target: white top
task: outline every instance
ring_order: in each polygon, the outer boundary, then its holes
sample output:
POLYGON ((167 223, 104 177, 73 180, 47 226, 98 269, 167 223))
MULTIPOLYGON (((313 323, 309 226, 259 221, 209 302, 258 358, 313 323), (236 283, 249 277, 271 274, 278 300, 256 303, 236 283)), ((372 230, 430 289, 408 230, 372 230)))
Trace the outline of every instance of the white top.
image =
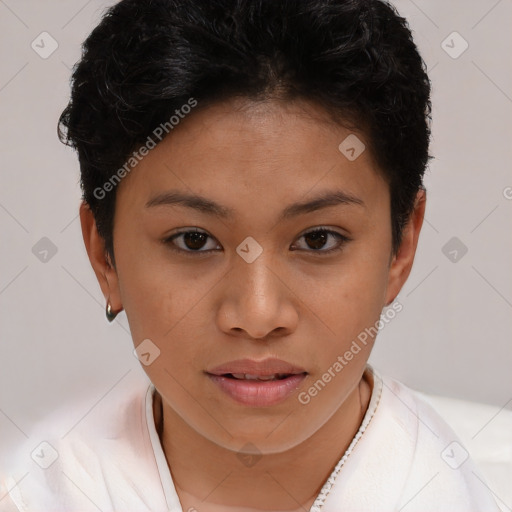
MULTIPOLYGON (((16 450, 10 470, 0 472, 0 512, 35 511, 120 511, 124 512, 161 511, 183 512, 180 504, 154 422, 153 411, 154 386, 146 380, 105 398, 71 429, 69 411, 58 411, 37 426, 28 441, 16 450)), ((392 512, 500 512, 483 478, 452 429, 418 394, 396 380, 381 376, 369 366, 374 382, 370 403, 359 431, 327 480, 312 507, 310 512, 392 512)))

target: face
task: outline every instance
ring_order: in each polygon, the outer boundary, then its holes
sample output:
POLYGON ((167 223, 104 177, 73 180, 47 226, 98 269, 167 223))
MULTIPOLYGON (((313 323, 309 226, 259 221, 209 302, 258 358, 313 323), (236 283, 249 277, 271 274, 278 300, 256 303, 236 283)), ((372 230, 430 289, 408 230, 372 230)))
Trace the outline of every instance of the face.
POLYGON ((365 135, 331 123, 323 112, 307 103, 282 104, 274 102, 259 104, 232 100, 191 113, 123 179, 117 191, 114 231, 115 270, 109 269, 101 285, 116 309, 125 309, 135 346, 144 347, 152 364, 142 366, 162 397, 163 404, 194 431, 221 446, 235 450, 250 442, 265 454, 293 448, 317 432, 342 405, 360 382, 374 339, 370 336, 349 361, 343 357, 364 330, 375 326, 385 305, 396 297, 411 267, 411 251, 402 251, 402 260, 391 257, 390 190, 375 166, 367 149, 354 161, 339 150, 340 143, 353 133, 364 143, 365 135), (258 381, 247 380, 246 373, 260 376, 258 381))

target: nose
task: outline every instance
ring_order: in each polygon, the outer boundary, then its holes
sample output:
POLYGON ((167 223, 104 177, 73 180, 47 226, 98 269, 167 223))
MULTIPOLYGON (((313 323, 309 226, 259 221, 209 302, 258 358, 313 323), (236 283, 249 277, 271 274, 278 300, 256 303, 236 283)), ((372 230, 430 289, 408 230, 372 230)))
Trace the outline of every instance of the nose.
POLYGON ((278 336, 284 336, 294 331, 297 327, 299 315, 298 311, 299 301, 292 290, 294 283, 288 282, 291 278, 283 274, 269 255, 264 252, 252 263, 245 262, 242 258, 236 257, 231 270, 226 276, 220 307, 218 311, 218 323, 222 331, 232 336, 261 340, 278 336))

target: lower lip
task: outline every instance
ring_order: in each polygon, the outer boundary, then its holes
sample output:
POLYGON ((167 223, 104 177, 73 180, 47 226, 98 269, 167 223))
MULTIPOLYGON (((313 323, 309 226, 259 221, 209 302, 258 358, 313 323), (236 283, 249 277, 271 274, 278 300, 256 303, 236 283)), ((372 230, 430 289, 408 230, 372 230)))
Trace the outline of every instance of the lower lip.
POLYGON ((209 374, 208 377, 224 392, 237 402, 244 405, 260 407, 275 405, 283 401, 296 392, 299 387, 307 375, 304 373, 294 375, 280 380, 266 381, 244 380, 209 374))

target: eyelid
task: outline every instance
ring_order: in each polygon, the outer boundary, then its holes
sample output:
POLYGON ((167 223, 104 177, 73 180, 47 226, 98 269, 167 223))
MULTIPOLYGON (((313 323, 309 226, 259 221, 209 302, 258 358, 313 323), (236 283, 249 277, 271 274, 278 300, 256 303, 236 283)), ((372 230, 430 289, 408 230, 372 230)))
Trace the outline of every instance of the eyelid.
POLYGON ((179 254, 196 257, 202 254, 209 254, 212 252, 217 252, 216 249, 200 250, 196 251, 188 250, 188 251, 175 246, 173 243, 174 239, 183 234, 193 232, 203 234, 212 240, 215 240, 220 246, 220 243, 211 235, 207 232, 199 228, 193 227, 183 228, 176 231, 170 235, 164 238, 162 241, 170 250, 179 254))
MULTIPOLYGON (((296 240, 298 240, 309 234, 317 232, 323 232, 329 235, 335 236, 339 242, 338 246, 327 250, 299 249, 299 251, 317 255, 322 255, 333 253, 342 250, 345 244, 351 241, 351 238, 333 229, 326 226, 315 226, 317 227, 309 228, 300 234, 296 240)), ((212 252, 217 252, 217 249, 199 250, 195 251, 182 249, 173 245, 173 240, 183 234, 194 232, 203 234, 212 240, 216 241, 220 245, 216 238, 200 228, 191 227, 189 228, 183 228, 164 238, 162 242, 169 247, 172 251, 189 256, 196 256, 200 254, 209 254, 212 252)))
POLYGON ((311 228, 309 228, 303 231, 298 237, 299 238, 313 232, 321 231, 329 233, 331 233, 339 235, 348 239, 348 236, 335 230, 335 229, 328 226, 325 226, 321 225, 319 226, 315 226, 311 228))
POLYGON ((317 232, 323 232, 329 235, 335 236, 339 242, 337 246, 327 250, 299 249, 299 251, 316 256, 320 256, 338 252, 342 250, 346 244, 352 240, 351 238, 333 229, 326 226, 318 226, 313 228, 309 228, 298 236, 297 240, 309 234, 317 232))

